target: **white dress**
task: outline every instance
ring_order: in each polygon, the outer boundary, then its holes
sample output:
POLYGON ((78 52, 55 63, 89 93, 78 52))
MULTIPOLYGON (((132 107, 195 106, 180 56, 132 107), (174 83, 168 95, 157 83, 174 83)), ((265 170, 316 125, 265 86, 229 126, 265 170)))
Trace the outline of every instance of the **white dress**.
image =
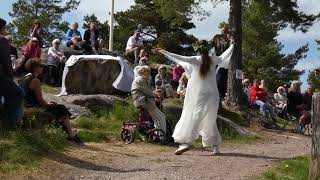
POLYGON ((216 56, 210 57, 212 61, 210 70, 205 78, 201 78, 199 71, 202 61, 201 56, 194 56, 188 57, 177 55, 163 50, 159 51, 170 60, 178 63, 182 61, 190 64, 192 68, 192 73, 187 86, 183 110, 180 119, 175 128, 173 135, 175 141, 181 144, 192 144, 193 141, 201 136, 202 138, 202 143, 204 147, 219 146, 221 143, 221 137, 217 127, 216 121, 219 104, 219 94, 216 82, 216 66, 221 63, 229 62, 233 51, 233 44, 219 57, 216 56))

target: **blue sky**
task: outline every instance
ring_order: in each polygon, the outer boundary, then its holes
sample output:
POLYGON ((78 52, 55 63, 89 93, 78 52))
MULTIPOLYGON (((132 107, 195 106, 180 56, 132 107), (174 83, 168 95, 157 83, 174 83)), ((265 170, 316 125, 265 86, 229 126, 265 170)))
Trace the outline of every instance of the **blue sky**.
MULTIPOLYGON (((284 45, 283 53, 292 53, 299 47, 309 42, 309 48, 308 57, 300 62, 296 67, 298 69, 308 71, 320 66, 320 53, 317 49, 316 43, 313 40, 317 38, 320 39, 320 22, 317 22, 309 31, 309 32, 305 34, 298 32, 297 34, 288 28, 280 32, 278 38, 284 45)), ((218 5, 214 9, 210 3, 202 5, 204 9, 211 10, 211 16, 207 18, 203 21, 199 21, 197 17, 192 18, 197 28, 187 31, 198 38, 205 39, 209 39, 219 32, 218 26, 220 22, 227 21, 229 10, 229 3, 227 2, 218 5)), ((74 11, 65 15, 64 19, 71 23, 72 22, 76 21, 82 24, 84 15, 90 14, 94 14, 102 21, 109 19, 109 15, 111 0, 81 0, 80 6, 74 11)), ((320 13, 320 5, 319 0, 297 0, 301 10, 308 13, 320 13)), ((11 9, 11 4, 17 0, 0 0, 0 17, 10 21, 11 19, 8 13, 11 9)), ((127 9, 134 4, 134 0, 115 0, 115 11, 122 11, 127 9)), ((306 83, 307 73, 300 78, 303 82, 303 89, 306 89, 306 83)))

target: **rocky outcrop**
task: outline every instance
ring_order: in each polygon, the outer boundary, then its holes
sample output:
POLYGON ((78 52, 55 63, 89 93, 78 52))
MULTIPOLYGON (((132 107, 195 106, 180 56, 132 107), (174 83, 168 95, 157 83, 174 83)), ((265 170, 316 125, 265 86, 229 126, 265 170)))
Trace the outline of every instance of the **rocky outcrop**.
POLYGON ((113 94, 118 91, 113 87, 113 83, 121 72, 121 68, 119 64, 116 60, 110 60, 106 61, 102 60, 79 60, 75 65, 71 66, 65 80, 65 84, 68 94, 113 94))

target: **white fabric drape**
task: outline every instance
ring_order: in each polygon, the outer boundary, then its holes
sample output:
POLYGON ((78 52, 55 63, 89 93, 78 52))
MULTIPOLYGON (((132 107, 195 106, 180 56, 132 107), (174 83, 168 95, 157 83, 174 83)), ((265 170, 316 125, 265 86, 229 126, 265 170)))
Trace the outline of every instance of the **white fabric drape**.
POLYGON ((115 88, 124 92, 130 92, 131 90, 131 86, 134 79, 134 74, 132 69, 125 60, 120 57, 115 57, 107 55, 72 55, 67 61, 63 72, 61 93, 58 96, 68 95, 67 94, 65 83, 65 79, 69 70, 69 67, 73 66, 75 64, 79 61, 84 60, 88 61, 93 60, 102 60, 106 61, 111 60, 117 60, 120 66, 121 66, 121 70, 120 73, 117 78, 113 83, 113 85, 115 88))

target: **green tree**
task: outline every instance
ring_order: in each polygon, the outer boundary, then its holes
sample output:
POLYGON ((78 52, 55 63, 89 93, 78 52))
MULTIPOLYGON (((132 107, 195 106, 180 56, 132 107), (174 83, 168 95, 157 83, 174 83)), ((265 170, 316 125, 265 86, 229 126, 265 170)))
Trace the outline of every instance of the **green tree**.
POLYGON ((317 70, 311 71, 309 72, 308 79, 308 84, 313 85, 318 93, 319 91, 320 93, 320 66, 317 70))
POLYGON ((281 53, 283 46, 276 38, 281 30, 289 26, 295 30, 305 32, 307 32, 309 27, 312 26, 313 22, 317 19, 318 15, 307 15, 302 12, 298 11, 298 7, 296 3, 289 0, 278 1, 272 0, 250 0, 243 4, 244 9, 243 16, 243 64, 246 77, 252 79, 265 79, 271 91, 273 91, 280 85, 288 83, 292 80, 299 79, 299 76, 305 72, 294 69, 295 65, 302 59, 306 57, 306 53, 308 50, 308 44, 302 46, 293 53, 291 54, 285 54, 281 53))
POLYGON ((98 28, 100 32, 100 37, 103 41, 102 46, 104 47, 108 47, 109 35, 109 26, 108 21, 101 23, 93 13, 92 15, 88 15, 84 16, 84 20, 83 29, 88 29, 90 25, 91 22, 96 23, 98 28))
POLYGON ((62 16, 66 13, 78 7, 80 0, 19 0, 12 4, 12 10, 9 14, 13 19, 12 23, 9 24, 10 30, 14 36, 17 45, 20 46, 24 45, 28 39, 30 35, 32 22, 37 18, 40 22, 44 32, 43 39, 45 44, 51 44, 52 39, 57 38, 63 37, 63 33, 67 30, 68 24, 66 21, 62 21, 62 16))

